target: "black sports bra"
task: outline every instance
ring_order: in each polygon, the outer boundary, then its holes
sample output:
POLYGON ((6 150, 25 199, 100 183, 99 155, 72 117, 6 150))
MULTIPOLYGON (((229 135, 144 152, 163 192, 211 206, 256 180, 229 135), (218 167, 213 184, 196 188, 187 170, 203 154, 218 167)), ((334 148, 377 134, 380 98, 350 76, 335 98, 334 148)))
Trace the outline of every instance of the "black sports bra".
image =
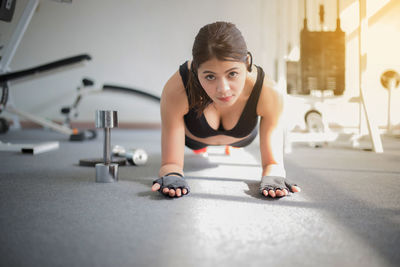
MULTIPOLYGON (((259 97, 262 88, 264 77, 264 72, 262 68, 256 65, 258 72, 256 82, 239 119, 236 125, 230 130, 225 130, 223 127, 222 122, 217 130, 213 129, 208 123, 204 115, 204 113, 198 118, 195 110, 191 109, 189 111, 184 117, 184 121, 187 128, 193 135, 200 138, 204 138, 212 136, 221 135, 231 136, 237 138, 242 138, 247 136, 257 127, 258 119, 256 110, 259 97)), ((187 87, 189 71, 187 61, 180 66, 179 71, 187 93, 188 95, 188 87, 187 87)))

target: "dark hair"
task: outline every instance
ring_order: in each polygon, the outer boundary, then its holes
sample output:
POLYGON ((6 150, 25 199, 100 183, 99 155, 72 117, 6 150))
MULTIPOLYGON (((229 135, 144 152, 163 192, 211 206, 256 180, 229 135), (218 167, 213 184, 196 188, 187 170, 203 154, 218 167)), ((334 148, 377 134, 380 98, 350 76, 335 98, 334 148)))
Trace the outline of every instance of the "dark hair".
POLYGON ((192 51, 193 60, 191 64, 191 70, 189 74, 188 86, 189 108, 194 109, 199 117, 204 110, 212 101, 202 87, 198 78, 197 70, 201 64, 211 59, 215 58, 219 60, 244 62, 249 65, 247 67, 248 71, 251 71, 252 59, 250 52, 248 52, 246 43, 241 33, 234 24, 227 22, 215 22, 202 27, 195 38, 192 51), (248 64, 247 59, 248 54, 250 56, 251 62, 248 64))

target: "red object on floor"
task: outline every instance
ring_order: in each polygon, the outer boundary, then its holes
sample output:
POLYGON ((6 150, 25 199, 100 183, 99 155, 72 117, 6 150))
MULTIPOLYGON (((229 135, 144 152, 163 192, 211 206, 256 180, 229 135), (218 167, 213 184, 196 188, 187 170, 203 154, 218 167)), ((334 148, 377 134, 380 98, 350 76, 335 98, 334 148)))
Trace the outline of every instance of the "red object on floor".
POLYGON ((192 151, 196 154, 202 154, 207 152, 207 147, 204 147, 204 148, 196 150, 194 150, 192 151))
POLYGON ((225 155, 230 155, 230 146, 226 145, 228 146, 225 146, 225 155))

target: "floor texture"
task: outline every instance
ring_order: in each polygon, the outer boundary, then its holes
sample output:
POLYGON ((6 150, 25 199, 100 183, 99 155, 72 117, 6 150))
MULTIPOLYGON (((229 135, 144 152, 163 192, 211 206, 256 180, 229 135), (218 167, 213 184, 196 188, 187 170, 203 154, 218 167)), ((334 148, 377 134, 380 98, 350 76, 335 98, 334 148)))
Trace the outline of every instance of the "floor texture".
POLYGON ((32 156, 15 152, 0 152, 0 266, 299 266, 400 266, 400 139, 383 138, 385 153, 381 154, 334 145, 314 149, 306 145, 295 145, 291 154, 284 155, 287 175, 301 186, 302 192, 277 200, 267 199, 260 195, 258 190, 260 175, 258 141, 243 149, 233 149, 231 156, 224 155, 224 148, 211 147, 207 158, 185 150, 185 174, 192 191, 189 195, 178 199, 171 199, 150 190, 152 181, 156 178, 160 164, 160 130, 127 130, 117 129, 112 131, 112 143, 128 147, 145 149, 150 157, 147 165, 119 167, 119 182, 104 184, 96 183, 94 168, 78 166, 79 159, 102 156, 102 133, 96 140, 81 142, 69 142, 65 136, 45 130, 32 129, 10 132, 0 136, 2 142, 27 143, 60 141, 60 149, 32 156))

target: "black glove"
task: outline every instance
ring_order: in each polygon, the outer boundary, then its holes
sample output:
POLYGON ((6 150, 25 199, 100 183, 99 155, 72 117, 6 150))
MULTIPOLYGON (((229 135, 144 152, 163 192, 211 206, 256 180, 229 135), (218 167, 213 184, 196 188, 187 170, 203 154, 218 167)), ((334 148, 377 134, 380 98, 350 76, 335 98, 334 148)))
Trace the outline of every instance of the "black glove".
POLYGON ((187 190, 187 195, 190 191, 190 187, 184 179, 182 175, 178 173, 168 173, 168 174, 153 181, 153 185, 156 183, 160 184, 161 188, 157 191, 162 192, 164 188, 173 189, 175 190, 179 188, 183 190, 185 187, 187 190), (179 177, 175 175, 179 175, 181 177, 179 177))
POLYGON ((260 190, 261 194, 263 194, 263 190, 269 191, 270 190, 276 191, 278 189, 282 190, 285 189, 289 191, 287 192, 293 192, 291 188, 293 187, 291 186, 297 186, 297 184, 295 184, 287 180, 286 178, 278 176, 263 176, 261 180, 260 190))

